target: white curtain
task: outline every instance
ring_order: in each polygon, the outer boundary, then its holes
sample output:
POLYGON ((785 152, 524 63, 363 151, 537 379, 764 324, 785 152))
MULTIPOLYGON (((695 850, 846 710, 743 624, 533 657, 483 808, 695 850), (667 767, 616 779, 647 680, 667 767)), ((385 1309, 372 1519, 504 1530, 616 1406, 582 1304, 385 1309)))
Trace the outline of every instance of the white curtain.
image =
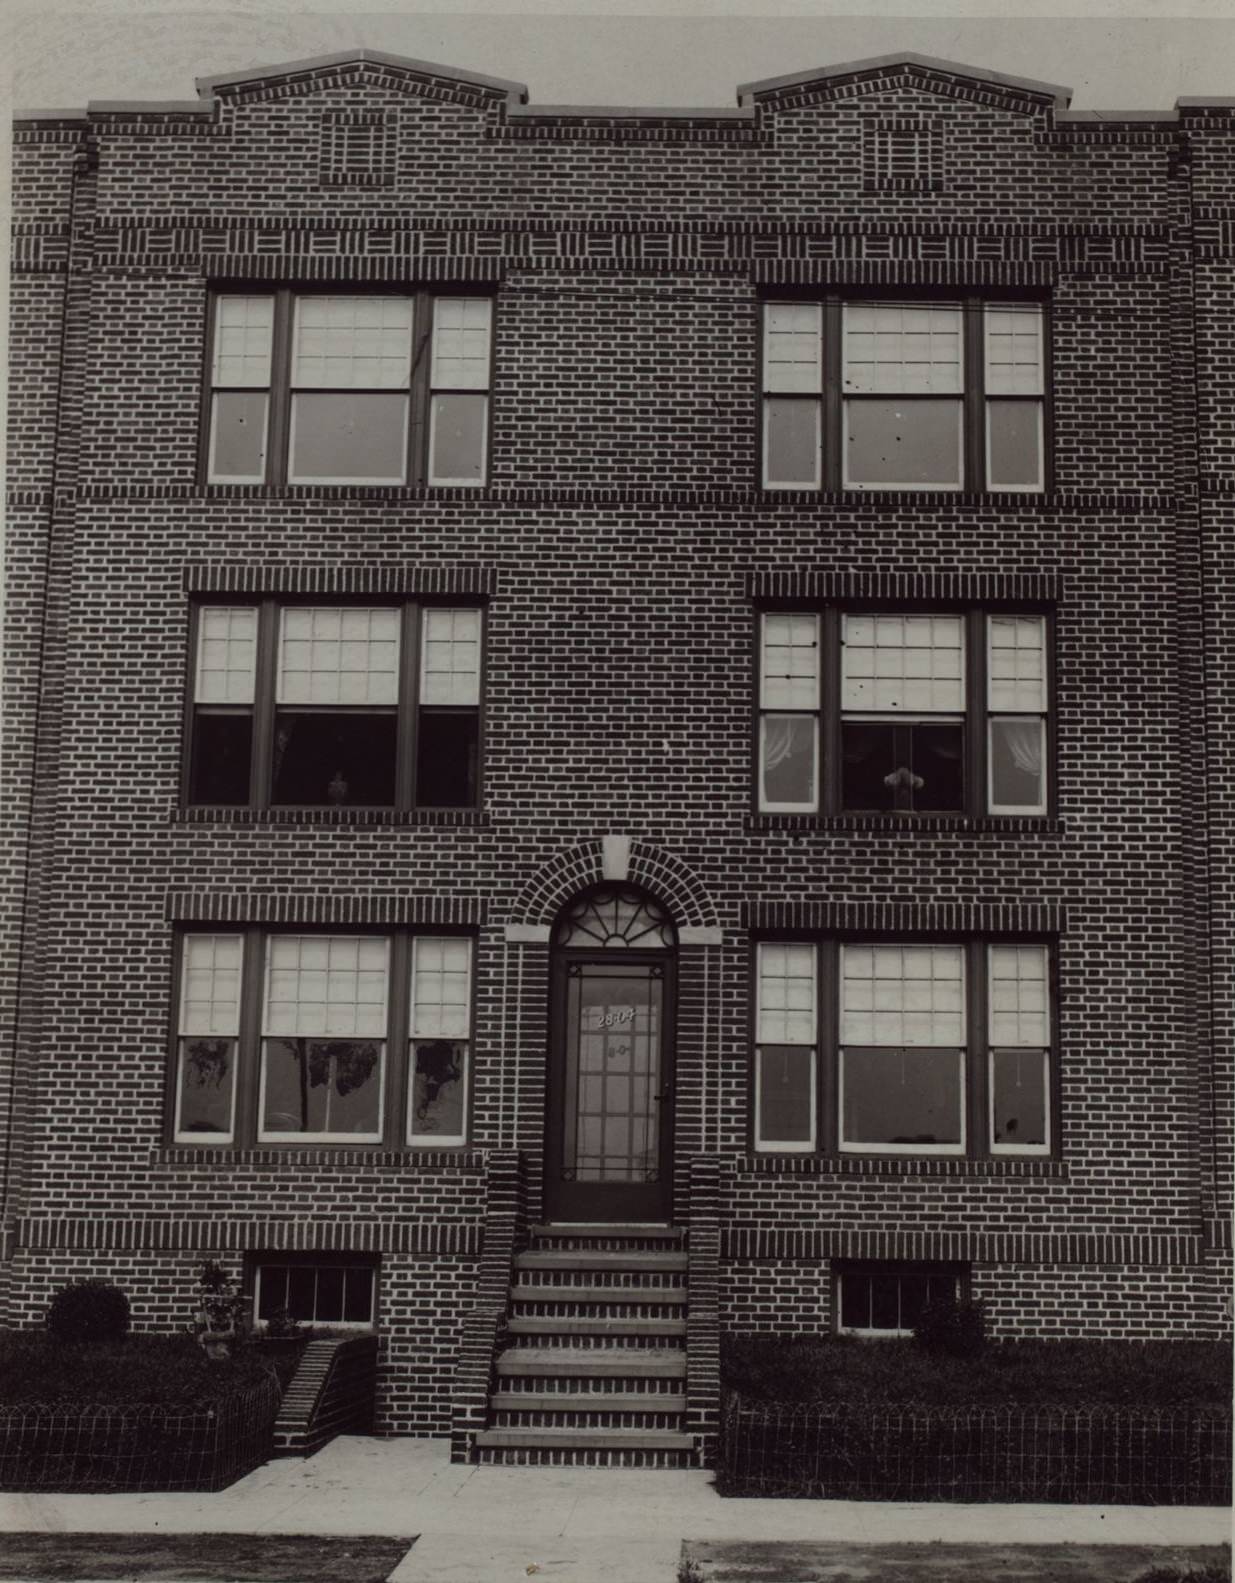
POLYGON ((1042 742, 1043 734, 1040 721, 1005 719, 999 722, 1004 740, 1016 768, 1023 773, 1040 779, 1042 768, 1042 742))

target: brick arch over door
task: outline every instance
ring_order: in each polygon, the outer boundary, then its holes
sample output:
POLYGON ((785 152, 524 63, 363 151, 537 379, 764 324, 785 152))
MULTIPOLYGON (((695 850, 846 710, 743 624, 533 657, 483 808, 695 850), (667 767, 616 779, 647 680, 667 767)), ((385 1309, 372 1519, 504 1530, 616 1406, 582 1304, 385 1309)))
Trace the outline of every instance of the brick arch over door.
POLYGON ((603 841, 599 838, 579 843, 554 857, 527 883, 511 910, 511 923, 548 926, 553 923, 563 906, 580 891, 602 882, 636 884, 660 899, 678 927, 718 927, 718 913, 704 885, 686 864, 662 848, 634 838, 630 842, 627 872, 620 876, 605 873, 603 841))

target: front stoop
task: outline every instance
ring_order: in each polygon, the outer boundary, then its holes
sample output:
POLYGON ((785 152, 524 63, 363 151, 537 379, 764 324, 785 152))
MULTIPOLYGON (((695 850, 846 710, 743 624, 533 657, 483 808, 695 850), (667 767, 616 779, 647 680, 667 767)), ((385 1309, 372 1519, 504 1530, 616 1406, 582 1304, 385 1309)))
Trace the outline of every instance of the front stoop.
POLYGON ((489 1400, 488 1427, 476 1435, 476 1456, 482 1464, 680 1467, 695 1464, 694 1437, 686 1431, 686 1235, 677 1228, 633 1225, 583 1226, 563 1224, 532 1228, 530 1249, 515 1258, 506 1347, 496 1361, 497 1385, 489 1400))

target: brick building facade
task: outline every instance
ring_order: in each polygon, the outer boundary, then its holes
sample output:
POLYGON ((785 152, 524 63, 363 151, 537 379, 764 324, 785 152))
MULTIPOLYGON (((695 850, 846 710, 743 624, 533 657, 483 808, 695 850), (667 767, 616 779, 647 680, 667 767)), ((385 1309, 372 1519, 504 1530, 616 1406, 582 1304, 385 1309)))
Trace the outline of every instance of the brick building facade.
POLYGON ((983 1298, 997 1335, 1213 1337, 1229 1328, 1235 827, 1226 796, 1235 636, 1235 101, 1185 101, 1169 114, 1071 114, 1061 89, 905 55, 747 85, 734 111, 537 108, 520 85, 368 51, 201 81, 198 101, 31 113, 16 122, 10 407, 1 1308, 7 1324, 36 1324, 59 1283, 89 1274, 121 1281, 143 1328, 185 1325, 199 1261, 217 1257, 251 1286, 259 1309, 378 1326, 383 1431, 453 1434, 463 1456, 487 1421, 495 1349, 582 1345, 510 1281, 580 1288, 562 1313, 586 1321, 618 1269, 642 1269, 625 1346, 685 1355, 669 1386, 693 1454, 708 1454, 720 1330, 902 1329, 933 1282, 983 1298))

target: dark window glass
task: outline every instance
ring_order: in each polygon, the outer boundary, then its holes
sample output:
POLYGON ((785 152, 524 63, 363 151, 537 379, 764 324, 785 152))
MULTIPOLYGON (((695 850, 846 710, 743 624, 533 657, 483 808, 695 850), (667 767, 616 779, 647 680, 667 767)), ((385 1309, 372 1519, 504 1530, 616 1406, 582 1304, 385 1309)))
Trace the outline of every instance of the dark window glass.
POLYGON ((841 1053, 844 1106, 843 1141, 848 1144, 955 1144, 961 1142, 961 1063, 958 1050, 935 1048, 846 1047, 841 1053))
POLYGON ((194 721, 190 776, 190 801, 194 804, 235 805, 248 803, 252 744, 252 713, 217 713, 198 710, 194 721))
POLYGON ((344 714, 280 711, 276 720, 273 766, 272 803, 277 805, 392 806, 395 798, 397 720, 394 713, 362 713, 344 714))
POLYGON ((346 1272, 343 1318, 346 1322, 369 1323, 372 1319, 373 1274, 370 1269, 363 1267, 349 1267, 346 1272))
POLYGON ((312 1322, 315 1316, 316 1269, 310 1266, 290 1266, 287 1271, 288 1300, 286 1306, 291 1316, 297 1321, 312 1322))
POLYGON ((962 722, 892 722, 846 719, 842 724, 842 801, 847 810, 960 811, 964 805, 964 728, 962 722))
POLYGON ((763 1045, 760 1050, 760 1141, 782 1143, 809 1142, 812 1134, 811 1076, 815 1053, 811 1047, 773 1046, 763 1045))
POLYGON ((844 1274, 841 1279, 841 1326, 848 1329, 864 1329, 870 1327, 870 1278, 853 1270, 844 1274))
POLYGON ((259 1286, 259 1300, 257 1318, 261 1320, 267 1320, 277 1313, 284 1311, 288 1308, 287 1281, 288 1272, 285 1267, 273 1266, 264 1266, 261 1271, 259 1286))
POLYGON ((472 807, 476 803, 479 724, 476 713, 433 713, 422 710, 419 719, 415 796, 417 805, 431 807, 472 807))
POLYGON ((422 1040, 414 1043, 414 1069, 412 1107, 412 1132, 415 1136, 438 1135, 445 1137, 461 1137, 464 1133, 464 1076, 467 1054, 465 1045, 447 1040, 422 1040))
POLYGON ((234 1081, 234 1040, 190 1037, 181 1041, 181 1070, 179 1133, 231 1133, 232 1127, 232 1097, 234 1081))
POLYGON ((1039 1050, 1005 1050, 992 1050, 994 1142, 1007 1145, 1043 1145, 1046 1141, 1046 1053, 1039 1050))
POLYGON ((871 1290, 871 1329, 894 1330, 900 1328, 900 1277, 893 1272, 875 1272, 869 1277, 871 1290))
POLYGON ((266 1133, 376 1134, 380 1129, 380 1094, 382 1079, 382 1046, 378 1041, 359 1039, 269 1038, 263 1041, 264 1085, 265 1100, 261 1128, 266 1133))
POLYGON ((344 1304, 343 1300, 345 1272, 341 1266, 320 1266, 317 1275, 316 1310, 314 1318, 320 1323, 330 1324, 340 1321, 343 1317, 344 1304))

